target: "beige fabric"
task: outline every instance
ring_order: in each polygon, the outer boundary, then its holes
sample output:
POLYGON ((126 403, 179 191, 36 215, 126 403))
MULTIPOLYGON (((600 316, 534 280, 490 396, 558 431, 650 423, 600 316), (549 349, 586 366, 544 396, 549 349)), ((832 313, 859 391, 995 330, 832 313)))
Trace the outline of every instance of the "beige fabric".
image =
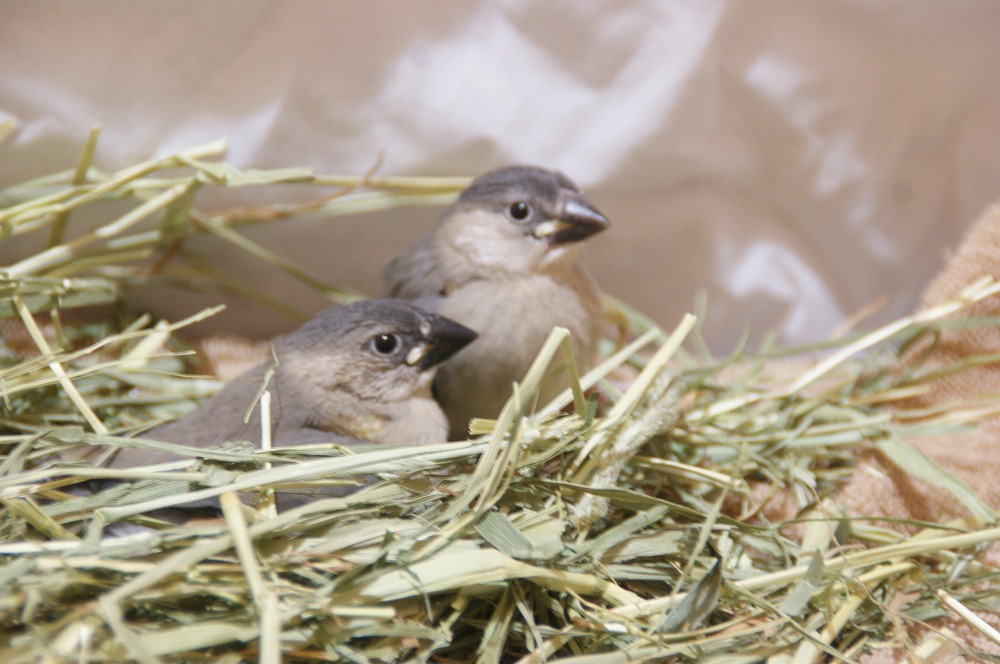
MULTIPOLYGON (((364 173, 380 160, 379 174, 474 175, 505 164, 527 162, 565 170, 614 224, 582 257, 603 291, 626 299, 669 329, 705 290, 709 309, 699 328, 714 351, 728 354, 748 329, 753 343, 775 328, 787 344, 822 340, 851 312, 889 295, 878 321, 887 322, 913 308, 920 287, 938 270, 938 248, 955 244, 967 223, 998 194, 1000 142, 1000 2, 893 2, 780 0, 669 2, 654 0, 456 2, 452 0, 339 2, 266 0, 183 2, 137 2, 4 2, 0 26, 0 121, 13 120, 16 130, 0 146, 0 187, 74 166, 91 124, 103 125, 95 162, 110 171, 226 136, 232 163, 245 168, 311 166, 318 173, 364 173)), ((441 210, 420 208, 356 217, 320 217, 240 229, 319 279, 374 294, 382 290, 381 268, 401 247, 433 225, 441 210)), ((244 250, 207 236, 185 245, 211 256, 214 266, 262 293, 314 312, 330 302, 281 271, 248 259, 244 250)), ((256 339, 293 329, 295 322, 244 301, 227 297, 229 307, 193 332, 239 330, 256 339)), ((132 289, 130 303, 174 321, 220 301, 217 294, 198 297, 168 289, 132 289)), ((318 195, 296 187, 262 193, 249 186, 216 197, 208 186, 197 196, 203 210, 269 201, 300 202, 318 195)), ((36 238, 15 235, 0 242, 0 264, 16 261, 40 245, 36 238)))
MULTIPOLYGON (((881 514, 937 521, 966 515, 964 511, 949 494, 914 480, 888 468, 874 455, 865 455, 851 484, 843 493, 845 502, 860 514, 881 514)), ((988 505, 1000 510, 1000 456, 997 452, 1000 438, 1000 418, 995 417, 984 421, 975 435, 950 439, 934 438, 909 441, 939 464, 967 482, 988 505)), ((1000 276, 1000 205, 995 205, 986 211, 973 226, 958 247, 948 256, 945 267, 926 289, 922 298, 922 307, 929 307, 954 299, 963 288, 984 275, 1000 276)), ((935 381, 927 393, 905 405, 909 407, 923 407, 979 398, 996 398, 1000 393, 1000 363, 996 362, 935 381)), ((1000 352, 1000 326, 981 326, 970 329, 943 333, 934 349, 929 363, 952 364, 964 357, 1000 352)), ((992 297, 974 305, 963 315, 982 316, 1000 316, 1000 297, 992 297)))
MULTIPOLYGON (((945 267, 923 292, 922 305, 926 307, 946 302, 956 297, 968 284, 985 275, 1000 279, 1000 201, 984 212, 968 232, 956 250, 949 255, 945 267)), ((963 373, 937 383, 936 388, 927 398, 928 402, 952 398, 1000 394, 1000 363, 995 363, 976 371, 963 373)), ((992 353, 1000 350, 1000 326, 985 326, 966 331, 947 334, 937 346, 937 357, 946 362, 974 354, 992 353)), ((973 306, 970 313, 975 316, 1000 316, 1000 298, 990 298, 973 306)))
MULTIPOLYGON (((960 505, 946 492, 909 477, 891 467, 876 455, 870 453, 863 456, 852 481, 841 493, 842 501, 857 515, 885 515, 934 521, 966 516, 960 505)), ((992 508, 1000 510, 1000 417, 994 417, 982 423, 977 432, 969 437, 914 439, 909 441, 943 467, 962 479, 992 508)), ((1000 276, 1000 203, 986 211, 971 228, 957 248, 948 257, 945 266, 924 291, 921 304, 927 307, 953 300, 962 289, 983 275, 1000 276)), ((938 405, 954 401, 1000 395, 1000 363, 992 363, 936 381, 929 392, 906 405, 915 407, 938 405)), ((1000 326, 985 326, 972 329, 947 332, 939 339, 930 361, 946 365, 968 356, 1000 352, 1000 326)), ((969 647, 1000 656, 1000 646, 962 622, 950 620, 935 621, 930 628, 916 630, 913 636, 917 644, 933 631, 948 628, 969 647)), ((967 316, 1000 316, 1000 297, 992 297, 973 305, 967 316)), ((867 664, 905 661, 902 650, 887 649, 877 651, 861 659, 867 664)), ((995 628, 1000 628, 1000 615, 992 613, 979 615, 995 628)), ((994 546, 987 555, 991 562, 1000 565, 1000 547, 994 546)), ((958 657, 950 662, 978 661, 967 657, 958 657)))

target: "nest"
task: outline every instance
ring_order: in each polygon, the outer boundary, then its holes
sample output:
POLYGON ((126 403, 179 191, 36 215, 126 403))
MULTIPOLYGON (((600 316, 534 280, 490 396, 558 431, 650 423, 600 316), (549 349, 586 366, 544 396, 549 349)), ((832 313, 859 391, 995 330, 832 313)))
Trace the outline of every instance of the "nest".
POLYGON ((497 420, 474 422, 471 440, 413 447, 320 445, 266 450, 234 445, 202 450, 130 437, 189 410, 219 386, 217 380, 189 375, 193 359, 174 334, 213 309, 183 321, 74 322, 74 312, 120 301, 123 292, 151 285, 223 289, 283 308, 224 275, 184 242, 193 235, 211 233, 342 302, 358 295, 323 283, 238 232, 241 225, 448 202, 467 179, 317 177, 306 169, 243 172, 219 159, 225 145, 217 142, 110 174, 92 166, 96 130, 76 168, 0 192, 3 237, 34 233, 43 249, 3 269, 0 311, 6 318, 0 383, 3 399, 2 471, 0 475, 0 658, 5 662, 69 661, 620 662, 655 661, 854 661, 864 653, 891 646, 925 659, 964 652, 985 657, 939 631, 917 637, 929 620, 956 613, 993 639, 973 613, 1000 607, 999 571, 980 555, 1000 534, 994 512, 963 484, 905 442, 912 436, 952 435, 999 408, 1000 403, 954 404, 934 412, 907 410, 905 400, 943 372, 964 369, 899 362, 900 354, 952 324, 968 304, 1000 291, 992 280, 973 284, 958 300, 875 331, 796 351, 766 348, 713 358, 697 340, 696 318, 688 315, 669 335, 620 303, 612 303, 628 332, 623 342, 606 344, 603 363, 582 376, 575 370, 566 331, 556 329, 497 420), (859 449, 876 449, 908 474, 951 490, 969 512, 966 520, 943 524, 855 518, 836 505, 835 494, 850 476, 859 449), (195 205, 199 189, 230 187, 270 189, 289 181, 317 188, 313 202, 205 212, 195 205), (170 449, 178 462, 114 471, 74 459, 123 446, 170 449), (325 498, 280 513, 273 505, 274 490, 352 484, 361 475, 377 479, 344 496, 325 498), (72 214, 111 200, 128 203, 128 211, 70 238, 72 214), (217 500, 223 515, 178 525, 158 519, 159 509, 217 500), (554 363, 569 367, 566 391, 551 404, 534 403, 541 375, 554 363), (120 481, 99 493, 83 496, 76 488, 99 477, 120 481), (238 495, 257 497, 252 509, 238 495))

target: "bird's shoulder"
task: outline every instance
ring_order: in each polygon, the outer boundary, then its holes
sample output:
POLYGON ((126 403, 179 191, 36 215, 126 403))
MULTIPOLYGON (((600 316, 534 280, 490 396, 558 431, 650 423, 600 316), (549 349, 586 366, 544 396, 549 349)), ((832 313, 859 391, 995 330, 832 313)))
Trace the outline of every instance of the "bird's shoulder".
POLYGON ((434 235, 428 234, 412 242, 390 261, 384 273, 385 285, 383 296, 411 300, 424 296, 439 296, 448 290, 448 279, 440 258, 434 235))
POLYGON ((194 410, 178 420, 152 429, 144 434, 145 438, 199 447, 206 447, 229 440, 243 439, 256 441, 260 439, 260 417, 258 396, 264 386, 272 392, 272 424, 279 418, 283 395, 288 401, 291 395, 284 395, 279 386, 279 372, 269 376, 272 363, 269 361, 245 372, 229 381, 215 394, 194 410))

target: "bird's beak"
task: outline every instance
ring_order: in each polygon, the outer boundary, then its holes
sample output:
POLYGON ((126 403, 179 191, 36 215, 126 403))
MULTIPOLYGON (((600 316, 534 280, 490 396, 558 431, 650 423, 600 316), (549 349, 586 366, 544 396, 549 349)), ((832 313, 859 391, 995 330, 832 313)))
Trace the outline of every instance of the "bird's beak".
POLYGON ((560 244, 580 241, 604 230, 610 226, 609 220, 578 192, 565 189, 560 193, 560 213, 558 218, 541 222, 534 230, 535 237, 546 240, 551 244, 560 244))
POLYGON ((406 360, 409 365, 417 365, 424 370, 428 369, 446 360, 477 338, 478 334, 474 331, 447 318, 431 314, 429 322, 429 329, 425 337, 426 343, 422 344, 411 350, 406 360))

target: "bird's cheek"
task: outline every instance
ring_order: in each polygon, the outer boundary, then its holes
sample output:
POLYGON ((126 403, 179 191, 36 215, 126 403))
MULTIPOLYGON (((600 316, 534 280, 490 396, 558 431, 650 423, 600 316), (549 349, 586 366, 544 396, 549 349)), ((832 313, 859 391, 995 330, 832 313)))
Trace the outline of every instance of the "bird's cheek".
POLYGON ((454 246, 464 263, 465 268, 477 276, 501 274, 507 272, 517 272, 525 269, 525 263, 532 263, 536 254, 544 253, 545 242, 521 233, 519 229, 506 229, 502 232, 495 229, 472 229, 467 234, 455 239, 454 246))

